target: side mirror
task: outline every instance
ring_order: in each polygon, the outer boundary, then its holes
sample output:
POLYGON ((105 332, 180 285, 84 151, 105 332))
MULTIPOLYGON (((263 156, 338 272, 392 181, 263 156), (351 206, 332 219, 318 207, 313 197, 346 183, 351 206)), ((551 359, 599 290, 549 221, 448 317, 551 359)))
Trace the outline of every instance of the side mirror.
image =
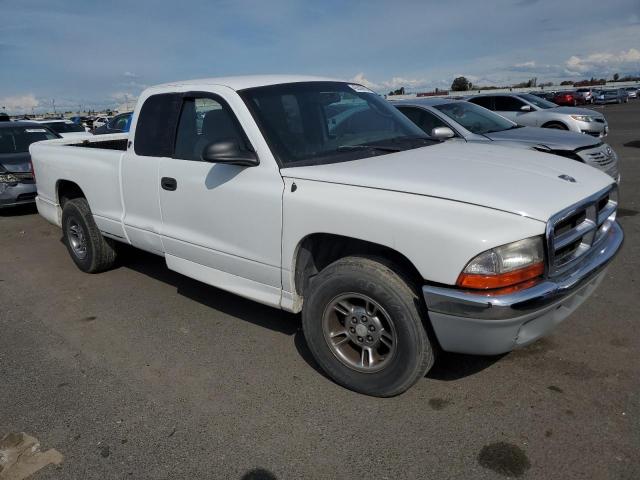
POLYGON ((253 152, 241 149, 235 141, 222 141, 208 144, 204 149, 202 155, 202 160, 205 161, 215 163, 223 163, 244 166, 257 166, 259 162, 257 155, 253 152))
POLYGON ((532 107, 529 105, 524 105, 519 109, 524 112, 528 112, 532 111, 532 107))
POLYGON ((455 136, 455 134, 451 128, 447 127, 437 127, 431 130, 431 137, 437 140, 445 140, 451 138, 455 136))

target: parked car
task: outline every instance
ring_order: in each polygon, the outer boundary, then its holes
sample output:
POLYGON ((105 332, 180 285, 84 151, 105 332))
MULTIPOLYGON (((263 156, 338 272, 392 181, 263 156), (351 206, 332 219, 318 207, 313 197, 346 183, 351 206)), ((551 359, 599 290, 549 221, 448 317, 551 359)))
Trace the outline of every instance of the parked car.
POLYGON ((43 125, 57 133, 64 138, 89 138, 93 136, 91 133, 87 132, 84 127, 69 120, 42 120, 33 122, 43 125))
POLYGON ((92 120, 90 117, 86 116, 74 116, 69 119, 73 122, 84 127, 87 132, 91 131, 92 125, 92 120))
POLYGON ((93 128, 95 129, 107 124, 111 118, 114 118, 111 116, 99 116, 94 119, 93 124, 93 128))
POLYGON ((538 150, 568 158, 590 165, 606 173, 619 182, 618 157, 614 150, 608 145, 593 137, 573 132, 542 128, 521 126, 487 109, 469 102, 440 98, 418 98, 391 102, 396 107, 428 135, 442 140, 471 142, 486 144, 490 143, 538 150))
POLYGON ((576 92, 579 96, 581 96, 584 101, 583 103, 586 103, 593 104, 595 100, 594 94, 597 90, 591 87, 583 87, 577 89, 576 92))
POLYGON ((0 112, 0 122, 7 122, 11 121, 11 120, 8 114, 4 113, 5 112, 0 112))
POLYGON ((10 207, 35 202, 36 188, 35 181, 31 167, 31 159, 28 148, 32 143, 44 140, 60 138, 56 133, 41 125, 32 122, 17 121, 13 122, 0 122, 0 208, 10 207))
POLYGON ((629 95, 626 89, 624 88, 619 88, 618 91, 623 101, 623 103, 628 103, 629 99, 629 95))
POLYGON ((529 94, 545 99, 549 101, 552 101, 556 94, 556 92, 552 91, 535 91, 533 92, 529 92, 529 94))
POLYGON ((609 89, 600 91, 596 96, 595 104, 600 104, 612 104, 610 103, 619 104, 628 102, 628 98, 627 98, 621 93, 621 89, 609 89))
POLYGON ((584 98, 575 91, 563 91, 561 92, 557 92, 553 98, 552 102, 560 106, 576 106, 579 104, 585 104, 586 102, 584 98))
POLYGON ((597 137, 605 137, 608 133, 608 124, 603 114, 590 109, 558 106, 556 104, 530 94, 486 94, 467 97, 469 101, 489 109, 511 120, 520 125, 567 130, 591 135, 597 137))
POLYGON ((106 124, 96 128, 93 132, 94 135, 99 135, 117 133, 125 133, 129 131, 130 126, 131 122, 132 112, 127 112, 115 116, 109 120, 106 124))
POLYGON ((625 89, 627 93, 629 99, 637 99, 638 97, 638 92, 639 88, 637 86, 635 86, 630 87, 626 87, 625 89))
POLYGON ((623 232, 616 221, 617 187, 611 177, 578 162, 524 149, 434 141, 380 96, 361 85, 303 76, 252 76, 177 82, 147 89, 139 96, 130 133, 90 139, 87 146, 64 138, 30 147, 38 180, 37 208, 42 216, 60 227, 71 258, 82 272, 96 272, 111 268, 116 258, 115 242, 124 242, 165 257, 169 269, 268 305, 301 314, 305 340, 316 362, 335 382, 359 392, 379 396, 398 395, 424 376, 433 364, 436 345, 446 351, 479 354, 498 354, 529 343, 544 335, 587 299, 606 274, 604 269, 622 244, 623 232), (200 131, 196 119, 204 112, 200 131))

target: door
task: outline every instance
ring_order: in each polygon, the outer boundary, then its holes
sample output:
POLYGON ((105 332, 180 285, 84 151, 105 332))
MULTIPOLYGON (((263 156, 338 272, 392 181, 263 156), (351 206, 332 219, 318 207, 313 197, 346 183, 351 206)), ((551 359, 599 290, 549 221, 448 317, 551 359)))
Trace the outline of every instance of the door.
POLYGON ((458 141, 463 140, 452 127, 443 120, 430 111, 422 108, 410 106, 397 106, 398 110, 406 116, 415 124, 424 131, 427 135, 431 136, 433 128, 444 127, 449 128, 454 132, 455 136, 447 141, 458 141))
POLYGON ((530 113, 520 110, 523 106, 527 105, 524 101, 512 96, 495 96, 495 112, 512 121, 518 123, 521 116, 530 113))
POLYGON ((162 158, 159 163, 160 195, 160 206, 162 214, 162 239, 169 267, 205 282, 272 305, 279 305, 281 289, 281 241, 283 181, 275 164, 266 161, 251 167, 202 161, 202 152, 208 144, 223 141, 234 141, 242 148, 254 151, 233 110, 221 95, 210 93, 188 93, 183 94, 172 158, 162 158))
POLYGON ((131 244, 144 250, 159 254, 164 252, 160 234, 162 223, 158 194, 159 188, 159 163, 161 158, 173 156, 173 141, 181 99, 180 94, 155 94, 145 99, 140 112, 138 120, 130 136, 134 141, 122 158, 121 181, 124 204, 123 221, 125 230, 131 244))

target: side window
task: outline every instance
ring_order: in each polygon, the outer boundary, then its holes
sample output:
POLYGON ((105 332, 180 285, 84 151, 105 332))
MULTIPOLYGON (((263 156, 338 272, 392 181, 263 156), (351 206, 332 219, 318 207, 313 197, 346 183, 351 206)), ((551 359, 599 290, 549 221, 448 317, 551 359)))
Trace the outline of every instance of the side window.
POLYGON ((113 129, 124 130, 126 126, 128 117, 125 115, 117 117, 116 117, 110 127, 113 129))
POLYGON ((413 107, 402 107, 398 109, 413 122, 423 130, 427 135, 431 135, 432 130, 437 127, 448 127, 448 125, 435 115, 432 113, 426 110, 413 107))
POLYGON ((483 97, 478 97, 470 99, 469 101, 477 105, 481 106, 490 110, 495 110, 493 107, 493 98, 495 97, 487 96, 481 96, 483 97))
POLYGON ((177 128, 173 158, 200 161, 205 147, 212 143, 227 141, 234 141, 241 149, 252 150, 238 122, 228 106, 223 101, 208 97, 186 97, 183 101, 177 128))
POLYGON ((511 112, 520 111, 520 109, 525 103, 517 98, 508 96, 496 96, 495 99, 495 111, 509 111, 511 112))
POLYGON ((181 96, 177 94, 159 94, 150 96, 144 103, 141 109, 136 126, 134 147, 136 154, 141 156, 172 157, 176 125, 181 96))

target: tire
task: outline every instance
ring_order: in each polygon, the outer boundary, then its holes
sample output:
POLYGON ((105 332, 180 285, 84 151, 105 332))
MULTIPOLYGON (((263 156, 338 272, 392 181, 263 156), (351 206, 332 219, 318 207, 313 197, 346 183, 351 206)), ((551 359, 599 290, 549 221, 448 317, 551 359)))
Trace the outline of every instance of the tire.
POLYGON ((569 130, 564 124, 557 122, 551 122, 544 125, 543 124, 543 128, 557 129, 560 130, 569 130))
POLYGON ((97 228, 87 201, 83 198, 77 198, 64 203, 62 218, 63 239, 71 257, 79 269, 87 273, 97 273, 112 268, 116 258, 116 252, 113 241, 105 238, 97 228))
POLYGON ((417 292, 381 259, 352 256, 341 259, 324 268, 311 282, 302 312, 302 322, 305 338, 314 358, 327 375, 337 383, 351 390, 368 395, 383 397, 399 395, 408 389, 427 373, 434 363, 434 350, 423 321, 426 317, 426 310, 417 292), (358 346, 370 341, 370 347, 365 349, 358 346), (365 350, 374 353, 364 355, 365 350), (339 346, 330 346, 334 342, 339 346))

